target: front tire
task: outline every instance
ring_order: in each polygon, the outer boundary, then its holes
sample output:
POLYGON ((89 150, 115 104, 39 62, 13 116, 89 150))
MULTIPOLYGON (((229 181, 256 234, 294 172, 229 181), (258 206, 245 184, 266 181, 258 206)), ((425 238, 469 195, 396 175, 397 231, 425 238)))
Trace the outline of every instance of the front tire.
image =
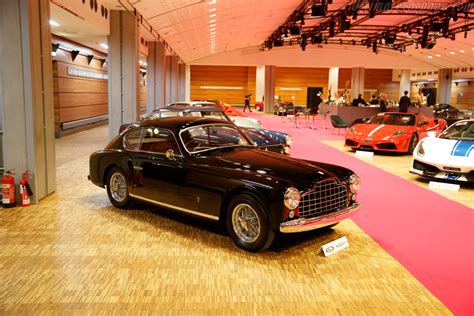
POLYGON ((417 134, 413 134, 411 139, 410 140, 410 141, 407 153, 409 154, 413 154, 414 150, 418 143, 419 138, 417 134))
POLYGON ((126 177, 124 173, 121 169, 117 167, 113 167, 108 173, 106 186, 109 199, 113 205, 119 208, 125 208, 129 205, 130 199, 128 188, 128 182, 126 177))
POLYGON ((230 236, 239 247, 247 251, 254 252, 259 252, 269 247, 273 241, 275 234, 271 229, 269 220, 263 204, 259 199, 252 195, 247 193, 243 193, 234 197, 229 204, 226 220, 227 229, 230 236))

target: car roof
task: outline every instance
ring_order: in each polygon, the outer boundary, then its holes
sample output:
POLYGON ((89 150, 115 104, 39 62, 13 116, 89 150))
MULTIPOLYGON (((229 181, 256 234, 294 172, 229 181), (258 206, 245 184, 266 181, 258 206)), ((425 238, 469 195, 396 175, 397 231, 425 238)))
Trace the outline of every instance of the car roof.
POLYGON ((208 106, 204 107, 198 107, 182 105, 174 105, 164 108, 159 109, 156 111, 183 111, 192 112, 211 111, 216 111, 223 112, 220 108, 208 106))
POLYGON ((208 105, 214 105, 215 107, 215 103, 206 101, 179 101, 177 102, 173 102, 167 105, 167 107, 177 105, 182 105, 186 104, 190 106, 193 106, 201 104, 208 105))
POLYGON ((180 130, 190 127, 209 124, 225 124, 229 125, 234 126, 233 124, 227 121, 217 119, 213 118, 206 118, 191 116, 177 116, 173 117, 154 119, 146 119, 135 123, 134 126, 145 127, 159 127, 171 130, 178 134, 180 130))

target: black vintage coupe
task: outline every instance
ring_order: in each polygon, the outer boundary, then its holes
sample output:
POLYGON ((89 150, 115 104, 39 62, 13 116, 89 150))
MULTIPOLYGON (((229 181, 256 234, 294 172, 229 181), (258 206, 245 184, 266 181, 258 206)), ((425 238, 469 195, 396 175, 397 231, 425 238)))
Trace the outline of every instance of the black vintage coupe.
POLYGON ((241 130, 233 124, 217 119, 193 117, 172 117, 140 121, 130 126, 119 135, 103 150, 93 153, 90 158, 90 181, 101 187, 106 187, 110 201, 117 207, 125 208, 133 198, 192 215, 225 223, 232 239, 242 248, 249 251, 261 251, 272 243, 276 232, 288 233, 306 231, 335 224, 351 216, 360 207, 356 200, 360 184, 360 178, 347 168, 321 163, 291 158, 280 154, 258 150, 241 130))

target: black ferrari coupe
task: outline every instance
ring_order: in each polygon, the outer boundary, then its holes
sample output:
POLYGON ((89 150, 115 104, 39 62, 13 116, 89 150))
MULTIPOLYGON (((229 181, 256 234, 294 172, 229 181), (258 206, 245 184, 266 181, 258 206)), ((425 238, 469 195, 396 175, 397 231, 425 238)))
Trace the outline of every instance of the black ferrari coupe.
POLYGON ((233 124, 217 119, 192 117, 174 117, 140 121, 127 127, 103 150, 93 153, 90 158, 90 181, 101 187, 106 187, 109 198, 113 205, 120 208, 126 208, 132 198, 195 216, 225 223, 229 233, 238 246, 249 251, 261 251, 272 243, 276 232, 288 233, 306 231, 335 224, 351 216, 358 208, 357 195, 361 180, 351 170, 338 166, 292 158, 280 154, 258 150, 244 133, 233 124))

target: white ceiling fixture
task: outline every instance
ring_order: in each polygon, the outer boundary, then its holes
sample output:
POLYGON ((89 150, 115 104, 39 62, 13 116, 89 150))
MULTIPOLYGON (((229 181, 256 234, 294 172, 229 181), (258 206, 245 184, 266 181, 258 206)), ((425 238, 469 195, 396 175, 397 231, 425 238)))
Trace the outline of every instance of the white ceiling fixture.
POLYGON ((51 20, 50 19, 49 24, 54 27, 58 27, 61 25, 59 23, 53 20, 51 20))
POLYGON ((104 43, 100 43, 100 46, 106 49, 108 49, 108 45, 104 43))

